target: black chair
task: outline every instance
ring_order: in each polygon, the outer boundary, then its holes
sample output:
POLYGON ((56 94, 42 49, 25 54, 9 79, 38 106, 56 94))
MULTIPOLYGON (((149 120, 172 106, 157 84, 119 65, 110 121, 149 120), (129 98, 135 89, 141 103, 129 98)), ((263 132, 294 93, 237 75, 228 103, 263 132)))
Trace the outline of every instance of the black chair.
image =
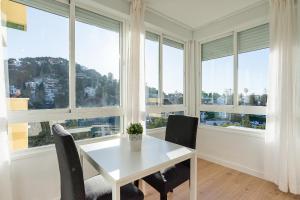
MULTIPOLYGON (((104 179, 101 175, 96 176, 84 181, 83 177, 83 173, 77 149, 73 138, 71 134, 66 131, 61 125, 57 124, 52 126, 53 133, 56 150, 58 159, 60 174, 61 186, 61 200, 112 200, 112 190, 110 185, 104 179)), ((121 187, 121 199, 126 200, 143 200, 144 196, 142 192, 133 184, 129 184, 121 187)))
MULTIPOLYGON (((167 200, 167 193, 173 191, 173 189, 190 179, 190 161, 188 160, 183 162, 159 172, 153 174, 143 178, 143 179, 160 193, 160 200, 167 200)), ((198 118, 185 116, 175 115, 170 115, 168 118, 165 140, 174 143, 190 148, 195 149, 196 145, 197 128, 198 124, 198 118)))

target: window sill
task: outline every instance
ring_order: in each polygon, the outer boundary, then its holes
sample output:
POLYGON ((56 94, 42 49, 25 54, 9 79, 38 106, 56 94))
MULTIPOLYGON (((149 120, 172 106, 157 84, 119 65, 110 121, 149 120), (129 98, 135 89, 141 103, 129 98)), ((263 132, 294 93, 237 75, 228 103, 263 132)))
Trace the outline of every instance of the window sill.
MULTIPOLYGON (((11 159, 12 161, 16 160, 25 159, 37 156, 39 156, 44 153, 48 152, 55 151, 55 147, 54 144, 50 144, 43 146, 30 148, 13 152, 11 154, 11 159)), ((75 141, 76 145, 81 145, 98 142, 113 139, 121 136, 120 132, 119 134, 112 135, 99 137, 95 138, 89 138, 81 140, 75 141)))
POLYGON ((244 136, 260 138, 264 138, 265 132, 265 130, 254 129, 250 128, 238 127, 231 126, 233 127, 222 127, 214 126, 204 125, 200 125, 198 128, 203 130, 216 131, 233 134, 238 134, 244 136))
POLYGON ((147 135, 152 135, 160 133, 164 133, 166 129, 166 127, 159 127, 161 128, 147 129, 146 132, 147 135))

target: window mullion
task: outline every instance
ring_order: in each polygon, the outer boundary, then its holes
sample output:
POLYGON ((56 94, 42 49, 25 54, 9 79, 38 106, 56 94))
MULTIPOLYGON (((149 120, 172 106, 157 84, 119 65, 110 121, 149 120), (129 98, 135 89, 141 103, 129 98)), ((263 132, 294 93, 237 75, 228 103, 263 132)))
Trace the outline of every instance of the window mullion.
POLYGON ((163 40, 163 36, 161 33, 159 43, 159 95, 160 99, 159 106, 161 107, 163 104, 163 63, 162 65, 163 61, 162 62, 163 54, 163 47, 162 49, 163 42, 162 44, 163 40))
POLYGON ((196 54, 197 56, 195 57, 199 59, 196 59, 196 65, 198 70, 197 71, 197 85, 199 88, 197 90, 197 95, 196 93, 197 100, 197 104, 196 104, 198 109, 196 115, 200 114, 200 108, 202 104, 202 44, 200 43, 198 43, 196 49, 196 54), (200 58, 197 57, 198 56, 200 56, 200 58))
POLYGON ((188 55, 188 51, 190 53, 192 48, 192 44, 188 45, 188 43, 191 41, 188 41, 184 43, 184 59, 183 76, 183 104, 187 109, 185 110, 187 110, 185 114, 187 114, 191 115, 191 103, 190 101, 191 97, 190 98, 191 92, 189 85, 190 87, 190 83, 191 79, 193 82, 193 78, 188 79, 187 76, 190 76, 190 69, 191 71, 190 65, 192 57, 190 56, 191 54, 188 55), (190 105, 190 106, 186 106, 188 102, 190 105), (189 48, 187 51, 187 46, 189 46, 189 48))
POLYGON ((127 55, 127 51, 129 44, 129 25, 128 21, 124 20, 123 21, 122 26, 122 30, 120 39, 121 43, 120 60, 120 77, 122 77, 120 81, 120 94, 121 94, 120 98, 121 100, 120 105, 123 112, 123 114, 121 118, 121 125, 120 131, 121 129, 123 134, 126 133, 127 115, 125 114, 127 110, 127 98, 128 100, 127 91, 127 77, 128 65, 126 57, 128 57, 127 55))
POLYGON ((234 34, 234 38, 233 42, 234 48, 233 46, 234 53, 233 51, 234 55, 234 75, 233 77, 234 81, 233 79, 234 89, 234 99, 233 97, 234 110, 233 110, 234 112, 237 111, 238 107, 238 48, 237 44, 238 46, 237 37, 237 32, 232 33, 234 34))
POLYGON ((75 0, 70 0, 70 8, 69 27, 69 106, 70 110, 74 110, 76 107, 76 71, 75 52, 75 19, 76 21, 75 14, 75 0))

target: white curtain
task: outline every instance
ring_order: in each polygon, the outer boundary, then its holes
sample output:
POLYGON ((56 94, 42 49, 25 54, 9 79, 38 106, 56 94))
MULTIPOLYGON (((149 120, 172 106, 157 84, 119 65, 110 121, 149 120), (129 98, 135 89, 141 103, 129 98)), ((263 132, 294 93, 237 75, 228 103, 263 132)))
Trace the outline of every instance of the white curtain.
POLYGON ((130 122, 141 122, 145 127, 145 100, 144 63, 144 40, 145 36, 144 21, 144 4, 143 0, 131 0, 130 21, 130 56, 129 54, 130 60, 128 68, 127 81, 128 85, 127 86, 127 121, 130 122))
POLYGON ((300 103, 300 66, 298 57, 300 57, 299 50, 299 44, 297 26, 296 0, 270 0, 270 59, 268 91, 267 121, 265 141, 265 178, 277 184, 280 190, 286 192, 291 192, 296 194, 300 194, 300 103))
MULTIPOLYGON (((5 29, 1 24, 0 27, 0 199, 11 200, 12 198, 11 177, 10 168, 11 170, 10 163, 10 155, 8 142, 7 129, 7 109, 6 104, 7 104, 6 100, 5 77, 5 71, 3 59, 4 57, 3 47, 5 46, 5 29)), ((5 22, 5 16, 3 12, 1 12, 0 21, 4 20, 5 22)), ((0 10, 2 10, 2 8, 3 4, 0 4, 0 10)))
MULTIPOLYGON (((186 84, 188 85, 187 89, 186 94, 187 97, 191 97, 193 93, 195 93, 197 90, 196 85, 197 85, 196 81, 196 77, 197 71, 195 67, 195 60, 194 55, 197 55, 198 51, 196 51, 196 47, 195 42, 194 40, 190 40, 186 42, 185 51, 187 59, 186 60, 186 70, 188 74, 189 78, 186 80, 186 84)), ((195 98, 189 98, 187 99, 188 111, 188 115, 193 116, 197 116, 196 110, 196 103, 195 98)))

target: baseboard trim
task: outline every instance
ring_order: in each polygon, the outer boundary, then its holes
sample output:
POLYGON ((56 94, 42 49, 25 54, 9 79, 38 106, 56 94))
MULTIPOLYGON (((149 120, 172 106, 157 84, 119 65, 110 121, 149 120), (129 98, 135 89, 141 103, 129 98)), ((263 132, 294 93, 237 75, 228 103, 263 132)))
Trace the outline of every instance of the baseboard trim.
POLYGON ((226 167, 242 172, 259 178, 264 179, 264 175, 263 172, 262 172, 249 168, 238 163, 233 162, 222 159, 214 156, 208 155, 204 153, 198 152, 198 158, 221 165, 225 167, 226 167))

